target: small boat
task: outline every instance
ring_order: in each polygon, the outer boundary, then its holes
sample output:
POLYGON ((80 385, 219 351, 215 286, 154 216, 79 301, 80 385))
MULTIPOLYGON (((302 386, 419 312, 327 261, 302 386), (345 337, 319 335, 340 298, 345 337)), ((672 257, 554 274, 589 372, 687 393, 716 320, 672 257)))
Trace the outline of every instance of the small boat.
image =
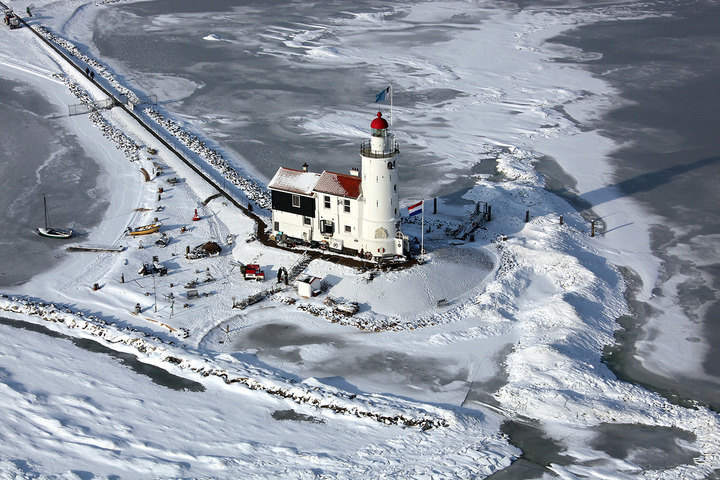
POLYGON ((158 232, 161 226, 161 223, 155 223, 143 226, 133 229, 128 226, 127 235, 134 236, 146 235, 158 232))
POLYGON ((41 236, 49 238, 62 239, 66 239, 71 238, 73 234, 73 230, 65 230, 53 228, 48 226, 47 203, 45 194, 43 194, 44 214, 45 226, 36 228, 37 233, 41 236))

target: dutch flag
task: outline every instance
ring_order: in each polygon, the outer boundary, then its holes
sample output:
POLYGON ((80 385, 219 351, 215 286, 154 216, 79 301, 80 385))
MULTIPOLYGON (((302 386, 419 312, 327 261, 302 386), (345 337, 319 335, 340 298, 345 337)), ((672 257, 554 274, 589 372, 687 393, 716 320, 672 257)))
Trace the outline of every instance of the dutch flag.
POLYGON ((423 201, 420 202, 414 205, 408 207, 408 216, 411 217, 418 214, 421 214, 423 209, 423 201))

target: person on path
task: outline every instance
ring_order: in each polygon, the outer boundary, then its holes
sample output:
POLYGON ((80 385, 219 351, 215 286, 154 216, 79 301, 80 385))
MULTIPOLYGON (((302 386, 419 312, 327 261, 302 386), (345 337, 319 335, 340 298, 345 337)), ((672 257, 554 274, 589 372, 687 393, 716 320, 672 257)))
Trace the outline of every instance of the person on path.
POLYGON ((85 71, 86 75, 89 75, 90 72, 88 67, 86 67, 85 71))
POLYGON ((94 71, 91 71, 90 74, 91 79, 94 81, 94 75, 95 77, 94 71))

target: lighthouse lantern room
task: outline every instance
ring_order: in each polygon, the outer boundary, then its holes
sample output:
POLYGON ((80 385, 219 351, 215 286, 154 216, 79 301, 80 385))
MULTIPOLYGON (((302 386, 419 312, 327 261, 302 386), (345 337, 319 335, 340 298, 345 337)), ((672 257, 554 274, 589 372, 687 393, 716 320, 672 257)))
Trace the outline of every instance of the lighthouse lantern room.
POLYGON ((402 255, 407 251, 407 237, 400 231, 400 222, 396 160, 400 151, 387 122, 379 111, 370 126, 370 138, 360 145, 361 171, 353 168, 349 174, 324 171, 320 174, 307 171, 307 165, 298 170, 281 167, 268 185, 271 191, 273 232, 278 239, 292 240, 298 243, 323 243, 335 251, 349 251, 361 254, 367 258, 378 258, 402 255))

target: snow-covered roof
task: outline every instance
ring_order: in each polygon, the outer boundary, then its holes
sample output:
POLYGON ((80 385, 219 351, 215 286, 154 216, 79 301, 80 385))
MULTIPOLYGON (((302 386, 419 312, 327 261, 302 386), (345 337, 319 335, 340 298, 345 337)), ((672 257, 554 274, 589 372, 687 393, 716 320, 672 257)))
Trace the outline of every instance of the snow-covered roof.
POLYGON ((324 171, 313 190, 317 192, 352 198, 358 198, 360 194, 361 180, 358 176, 336 173, 334 172, 324 171))
POLYGON ((302 194, 307 195, 312 195, 313 190, 321 176, 320 174, 287 168, 282 166, 276 173, 267 187, 272 190, 281 190, 287 192, 302 194))

